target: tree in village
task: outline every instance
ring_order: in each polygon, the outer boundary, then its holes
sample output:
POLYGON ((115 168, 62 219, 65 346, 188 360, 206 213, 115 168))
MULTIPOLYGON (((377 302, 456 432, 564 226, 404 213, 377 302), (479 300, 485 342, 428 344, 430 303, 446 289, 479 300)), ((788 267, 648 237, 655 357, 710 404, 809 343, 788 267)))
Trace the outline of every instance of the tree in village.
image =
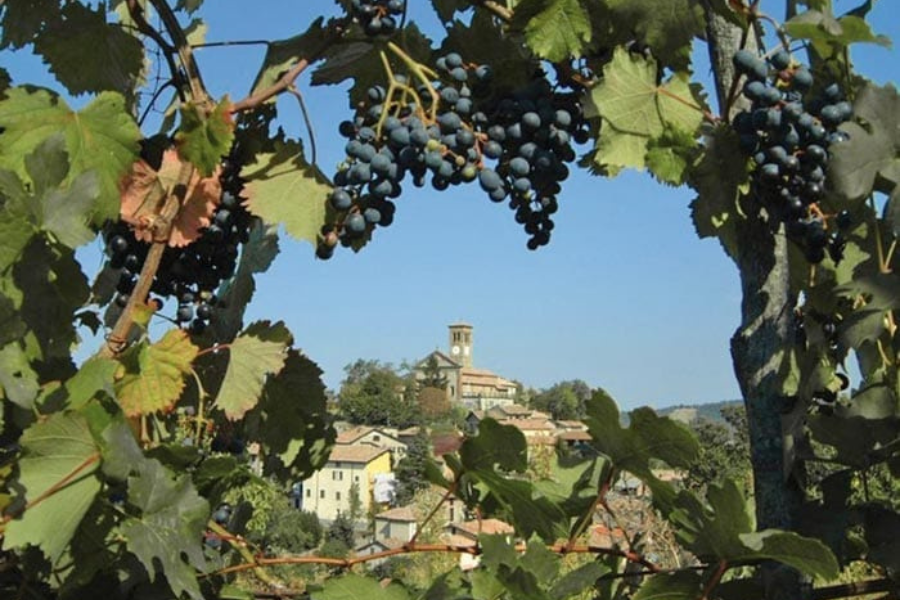
POLYGON ((746 424, 746 412, 741 405, 728 405, 721 410, 724 422, 701 417, 693 421, 690 425, 699 443, 699 452, 688 469, 686 477, 686 484, 699 489, 703 489, 713 484, 721 485, 723 481, 730 480, 741 484, 743 489, 749 492, 749 479, 752 474, 746 424))
POLYGON ((418 424, 422 418, 414 391, 410 390, 411 382, 401 376, 388 364, 383 364, 377 361, 367 361, 359 360, 345 368, 347 375, 340 389, 338 407, 341 415, 352 423, 386 426, 404 428, 418 424))
MULTIPOLYGON (((0 5, 0 52, 30 49, 42 57, 56 81, 52 90, 15 80, 0 66, 0 363, 2 466, 0 470, 0 593, 3 597, 84 598, 414 597, 615 598, 834 598, 863 593, 897 594, 899 512, 869 480, 875 472, 889 485, 897 475, 900 429, 897 259, 900 101, 895 87, 868 82, 851 61, 853 43, 888 43, 869 26, 870 0, 842 13, 826 0, 432 0, 443 29, 431 40, 413 21, 430 4, 395 0, 339 0, 340 15, 303 24, 292 37, 270 41, 248 95, 211 96, 193 54, 203 35, 203 0, 121 0, 109 3, 7 0, 0 5), (249 478, 246 461, 211 444, 219 432, 260 448, 263 473, 285 484, 308 477, 326 462, 334 436, 319 367, 295 347, 293 334, 279 321, 243 322, 257 274, 267 270, 279 251, 278 229, 312 244, 319 259, 366 246, 390 225, 408 187, 469 185, 510 208, 532 251, 549 243, 572 167, 610 178, 625 169, 644 170, 663 184, 693 188, 692 216, 699 236, 716 238, 736 265, 742 284, 741 325, 731 341, 734 370, 742 391, 753 474, 752 505, 732 479, 696 492, 659 479, 650 464, 686 470, 699 455, 698 440, 686 429, 645 409, 632 410, 625 428, 613 399, 599 389, 583 405, 594 454, 564 492, 545 493, 525 478, 527 451, 522 433, 489 419, 442 456, 448 470, 427 469, 429 480, 482 517, 503 516, 517 535, 479 537, 480 566, 471 573, 436 572, 427 591, 368 578, 348 569, 373 557, 265 556, 253 550, 221 500, 249 478), (640 479, 692 564, 667 572, 640 551, 641 531, 626 531, 624 544, 589 546, 584 537, 597 513, 611 512, 606 495, 621 474, 640 479), (301 99, 297 77, 311 70, 311 87, 350 81, 347 118, 334 132, 346 138, 346 157, 332 173, 318 169, 314 153, 281 129, 274 99, 285 93, 301 99), (317 588, 287 590, 270 567, 319 561, 338 569, 317 588), (105 344, 77 367, 72 354, 81 325, 104 333, 105 344), (107 257, 100 272, 85 272, 75 250, 101 238, 107 257), (714 82, 706 90, 692 80, 694 43, 709 55, 714 82), (875 577, 848 585, 834 584, 842 568, 861 560, 875 577), (806 466, 830 465, 815 494, 806 486, 806 466), (157 313, 173 323, 161 336, 147 330, 157 313), (145 77, 151 55, 167 73, 160 80, 145 77), (143 115, 163 112, 159 131, 151 131, 143 115), (88 101, 76 111, 67 99, 84 93, 88 101), (566 556, 592 557, 570 569, 566 556)), ((349 373, 340 408, 355 419, 402 425, 384 410, 406 385, 363 363, 349 373)), ((420 545, 413 539, 400 552, 462 552, 457 546, 420 545)), ((319 553, 343 555, 348 544, 319 553)))
POLYGON ((586 404, 591 397, 592 391, 586 383, 580 380, 560 382, 530 397, 529 405, 534 409, 549 413, 555 420, 576 420, 584 417, 586 404))
POLYGON ((412 438, 408 444, 405 456, 399 461, 394 470, 396 480, 393 503, 399 506, 405 506, 411 502, 417 491, 427 488, 430 484, 428 477, 428 466, 432 457, 431 446, 431 441, 425 429, 420 429, 418 433, 412 438))

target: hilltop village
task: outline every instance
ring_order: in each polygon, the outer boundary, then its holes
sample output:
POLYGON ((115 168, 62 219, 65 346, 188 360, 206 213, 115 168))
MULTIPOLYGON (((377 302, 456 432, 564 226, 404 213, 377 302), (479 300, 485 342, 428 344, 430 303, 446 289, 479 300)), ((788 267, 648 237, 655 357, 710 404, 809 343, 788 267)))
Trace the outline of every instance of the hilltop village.
MULTIPOLYGON (((588 427, 578 418, 558 418, 568 413, 551 402, 546 411, 524 405, 529 401, 520 384, 474 364, 474 327, 465 323, 450 324, 446 350, 434 350, 409 368, 414 386, 396 384, 398 402, 407 401, 414 395, 420 403, 441 406, 445 418, 409 427, 342 421, 340 394, 334 401, 336 439, 326 466, 292 488, 291 501, 295 508, 315 515, 324 529, 340 522, 351 525, 354 535, 346 537, 347 552, 356 556, 381 553, 401 547, 413 540, 422 540, 421 522, 435 503, 441 507, 428 522, 431 540, 458 546, 475 546, 479 534, 512 534, 514 527, 499 519, 480 519, 452 495, 442 498, 427 480, 425 462, 445 470, 441 455, 458 448, 464 435, 477 435, 479 423, 487 417, 519 431, 526 440, 528 471, 510 476, 544 481, 552 494, 560 455, 575 461, 590 451, 588 427)), ((596 543, 611 543, 617 525, 598 519, 587 532, 596 543)), ((633 498, 642 494, 637 480, 626 478, 618 482, 615 492, 623 498, 633 498)), ((464 568, 473 558, 463 553, 460 566, 464 568)), ((581 403, 589 390, 582 382, 581 403)), ((661 476, 678 477, 673 472, 661 476)))

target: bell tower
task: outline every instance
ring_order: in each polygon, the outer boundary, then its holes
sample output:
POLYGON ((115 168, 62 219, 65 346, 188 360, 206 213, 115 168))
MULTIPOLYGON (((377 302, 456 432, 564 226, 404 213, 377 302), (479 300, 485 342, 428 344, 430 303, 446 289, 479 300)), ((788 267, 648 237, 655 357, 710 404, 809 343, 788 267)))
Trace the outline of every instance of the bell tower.
POLYGON ((449 347, 450 356, 464 367, 468 368, 472 368, 472 336, 473 326, 462 322, 449 325, 449 347))

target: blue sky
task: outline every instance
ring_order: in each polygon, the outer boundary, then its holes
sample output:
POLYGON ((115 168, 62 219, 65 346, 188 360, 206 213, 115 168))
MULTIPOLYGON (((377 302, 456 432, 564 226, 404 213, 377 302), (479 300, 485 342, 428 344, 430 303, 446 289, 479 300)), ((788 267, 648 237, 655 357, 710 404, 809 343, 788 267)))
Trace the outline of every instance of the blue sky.
MULTIPOLYGON (((688 209, 692 191, 659 186, 647 174, 626 173, 611 181, 574 170, 564 185, 551 244, 533 253, 524 247, 527 237, 506 206, 492 204, 476 185, 441 192, 405 186, 392 227, 377 230, 373 242, 358 254, 340 249, 329 262, 315 260, 311 246, 285 238, 273 269, 257 279, 258 292, 247 318, 283 319, 295 334, 297 345, 323 368, 326 385, 337 388, 343 376, 343 366, 361 357, 396 363, 416 360, 436 348, 447 349, 447 324, 462 320, 474 325, 474 364, 538 388, 575 377, 605 388, 626 408, 739 398, 729 355, 729 339, 739 323, 740 291, 737 271, 715 241, 696 238, 688 209)), ((236 0, 218 0, 202 12, 209 25, 208 41, 289 37, 303 30, 314 15, 335 11, 334 0, 305 1, 273 0, 253 5, 236 0)), ((198 54, 205 81, 214 96, 242 97, 253 80, 265 49, 259 47, 202 49, 198 54)), ((350 115, 344 86, 309 88, 307 74, 300 82, 316 128, 320 167, 330 174, 341 158, 344 141, 337 133, 337 123, 350 115)), ((862 45, 853 52, 861 71, 879 82, 898 80, 897 51, 862 45)), ((885 0, 877 4, 871 19, 877 32, 900 40, 900 2, 885 0)), ((17 81, 36 80, 41 62, 21 52, 1 57, 17 81)), ((287 134, 307 138, 294 98, 284 98, 278 105, 287 134)), ((437 26, 429 2, 411 1, 410 17, 433 34, 437 26)), ((97 253, 84 253, 87 270, 96 265, 97 253)), ((838 11, 859 4, 838 0, 838 11)))

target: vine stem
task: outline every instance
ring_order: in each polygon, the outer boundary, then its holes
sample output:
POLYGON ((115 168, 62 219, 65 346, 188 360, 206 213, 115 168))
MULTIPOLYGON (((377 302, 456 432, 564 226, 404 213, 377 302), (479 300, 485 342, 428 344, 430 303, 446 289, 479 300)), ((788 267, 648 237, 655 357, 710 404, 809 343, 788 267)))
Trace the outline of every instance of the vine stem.
POLYGON ((595 498, 590 508, 584 515, 576 528, 569 537, 568 546, 571 548, 575 546, 575 540, 584 533, 591 521, 595 512, 602 504, 609 489, 612 480, 615 474, 615 468, 610 468, 610 474, 604 480, 599 487, 598 493, 595 498))
POLYGON ((168 34, 172 40, 188 79, 192 100, 205 109, 209 108, 210 101, 198 67, 194 58, 191 46, 173 11, 166 0, 148 0, 158 13, 168 34))
POLYGON ((432 98, 431 115, 432 120, 435 120, 437 115, 437 108, 440 102, 440 97, 434 88, 429 77, 436 80, 438 77, 437 73, 431 69, 419 63, 414 60, 396 44, 392 42, 388 42, 388 48, 403 61, 410 70, 412 74, 422 81, 432 98))
POLYGON ((713 591, 720 581, 722 577, 729 568, 729 564, 727 560, 721 560, 712 576, 704 587, 704 589, 700 600, 708 600, 713 591))
POLYGON ((291 85, 287 91, 297 99, 309 137, 310 143, 310 160, 312 165, 317 165, 317 148, 315 131, 303 94, 299 91, 295 85, 291 85))
POLYGON ((323 54, 344 31, 341 20, 329 26, 329 35, 325 36, 320 45, 307 57, 301 58, 273 84, 265 88, 252 92, 247 96, 231 105, 230 110, 231 114, 253 109, 293 87, 297 78, 312 64, 321 59, 323 54))
POLYGON ((470 0, 470 4, 477 7, 481 7, 487 10, 497 17, 506 22, 510 22, 514 15, 513 11, 507 7, 493 0, 470 0))
POLYGON ((101 356, 110 357, 117 355, 124 350, 134 319, 134 312, 138 304, 145 303, 172 231, 174 220, 185 200, 192 190, 189 184, 194 174, 195 169, 191 163, 184 161, 181 166, 176 183, 167 195, 166 200, 157 220, 152 224, 154 241, 149 250, 136 285, 114 327, 101 351, 101 356))
POLYGON ((173 56, 177 50, 167 41, 163 37, 159 32, 148 23, 144 15, 144 7, 140 4, 139 0, 127 0, 126 5, 130 16, 134 21, 139 31, 151 38, 161 49, 167 63, 170 72, 174 81, 177 82, 175 86, 182 101, 186 100, 182 86, 184 82, 181 74, 174 60, 173 56))
MULTIPOLYGON (((239 536, 233 535, 223 527, 211 519, 207 524, 208 529, 214 533, 221 539, 229 541, 242 557, 250 564, 256 564, 258 560, 249 549, 245 540, 239 536)), ((254 575, 258 578, 265 584, 276 589, 283 589, 285 586, 267 573, 265 569, 260 566, 256 566, 252 568, 254 575)))
POLYGON ((101 457, 100 452, 95 452, 89 456, 77 466, 68 474, 56 483, 28 503, 21 510, 4 515, 0 524, 5 525, 26 511, 36 506, 63 489, 77 480, 82 472, 99 461, 101 457))
POLYGON ((415 533, 408 544, 415 545, 420 533, 425 527, 436 515, 441 506, 448 501, 451 496, 455 494, 458 488, 458 481, 456 478, 451 484, 443 495, 441 499, 432 509, 422 522, 417 528, 415 533))
POLYGON ((669 91, 662 87, 658 87, 657 92, 661 95, 666 96, 678 102, 703 114, 704 118, 713 124, 719 120, 713 113, 680 96, 669 91))
MULTIPOLYGON (((402 547, 368 555, 345 559, 315 556, 293 556, 269 558, 261 558, 220 569, 202 577, 218 576, 266 567, 284 565, 317 564, 346 568, 376 560, 412 553, 452 553, 479 556, 483 550, 478 546, 465 546, 446 544, 407 544, 402 547)), ((578 545, 570 549, 567 542, 546 546, 549 551, 559 555, 570 554, 592 554, 616 556, 645 567, 648 575, 661 572, 657 566, 640 555, 617 548, 604 548, 585 545, 578 545)), ((526 543, 517 543, 514 550, 519 553, 525 552, 527 548, 526 543)), ((694 570, 694 567, 679 570, 694 570)))

